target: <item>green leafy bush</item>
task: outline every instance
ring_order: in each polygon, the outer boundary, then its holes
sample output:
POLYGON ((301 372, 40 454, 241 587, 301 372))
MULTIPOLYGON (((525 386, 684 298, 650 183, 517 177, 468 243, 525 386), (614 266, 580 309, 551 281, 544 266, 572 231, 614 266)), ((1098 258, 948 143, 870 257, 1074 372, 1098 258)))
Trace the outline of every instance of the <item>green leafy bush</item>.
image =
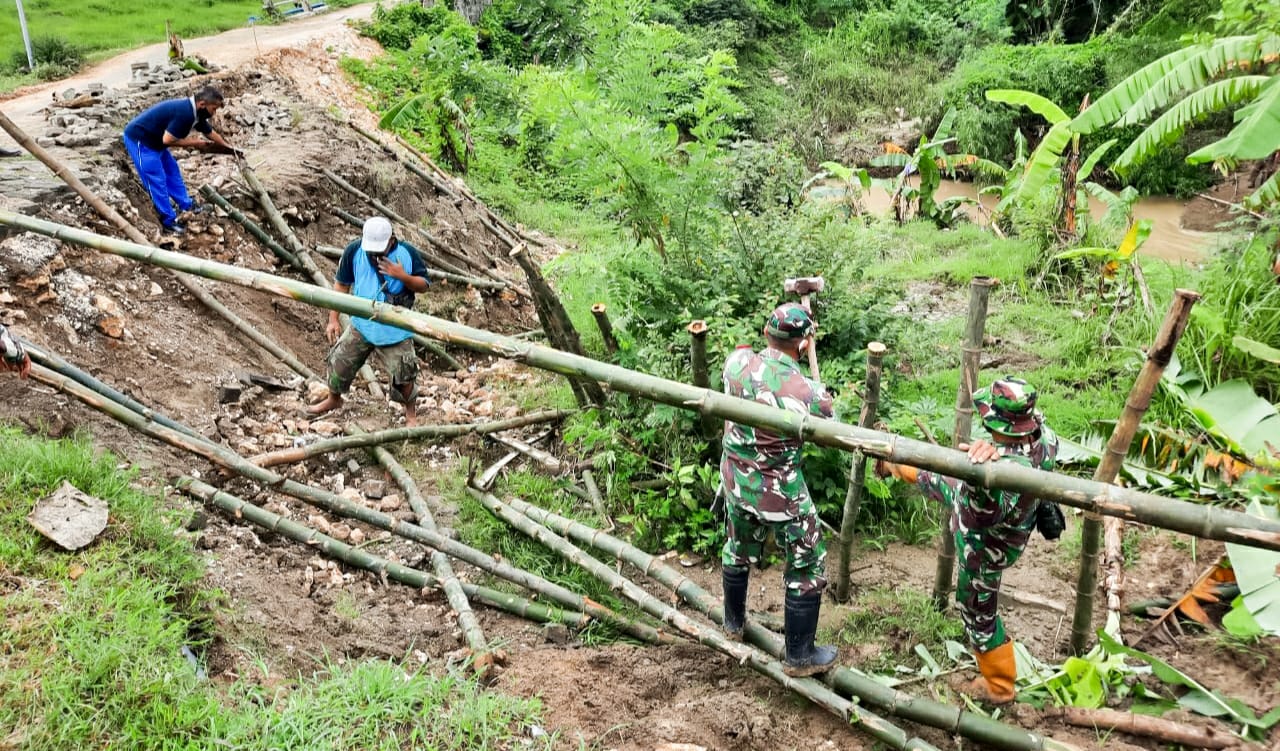
POLYGON ((564 0, 499 0, 484 11, 478 25, 481 47, 487 57, 517 68, 530 64, 558 65, 567 63, 584 53, 587 32, 582 4, 564 0))
POLYGON ((375 7, 371 20, 360 28, 362 33, 376 40, 387 50, 407 50, 421 36, 436 36, 460 25, 470 28, 464 19, 442 3, 427 6, 416 2, 395 5, 389 8, 380 3, 375 7))
MULTIPOLYGON (((68 76, 79 70, 84 65, 84 51, 78 46, 59 36, 46 35, 32 38, 31 43, 35 67, 29 70, 43 80, 54 80, 68 76)), ((11 53, 7 69, 13 72, 28 70, 28 61, 25 49, 20 47, 11 53)))

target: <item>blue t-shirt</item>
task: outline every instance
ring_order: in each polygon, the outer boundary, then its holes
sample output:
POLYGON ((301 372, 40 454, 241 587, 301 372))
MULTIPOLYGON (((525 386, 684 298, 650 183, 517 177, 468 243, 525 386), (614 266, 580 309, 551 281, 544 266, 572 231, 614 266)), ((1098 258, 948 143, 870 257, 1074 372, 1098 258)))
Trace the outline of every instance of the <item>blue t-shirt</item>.
POLYGON ((165 131, 175 138, 181 139, 187 137, 192 128, 208 136, 213 130, 205 113, 197 111, 193 98, 166 100, 154 105, 138 115, 126 126, 124 133, 126 137, 156 151, 167 149, 163 141, 165 131))
MULTIPOLYGON (((357 239, 346 247, 340 260, 335 277, 337 283, 350 286, 350 293, 361 298, 383 302, 387 301, 388 297, 406 291, 402 282, 384 274, 380 281, 375 262, 360 248, 361 242, 357 239)), ((367 341, 376 346, 389 346, 411 338, 413 334, 406 330, 367 319, 351 316, 352 324, 367 341)), ((404 242, 399 242, 388 256, 407 270, 411 276, 426 278, 426 267, 419 251, 413 246, 404 242)))

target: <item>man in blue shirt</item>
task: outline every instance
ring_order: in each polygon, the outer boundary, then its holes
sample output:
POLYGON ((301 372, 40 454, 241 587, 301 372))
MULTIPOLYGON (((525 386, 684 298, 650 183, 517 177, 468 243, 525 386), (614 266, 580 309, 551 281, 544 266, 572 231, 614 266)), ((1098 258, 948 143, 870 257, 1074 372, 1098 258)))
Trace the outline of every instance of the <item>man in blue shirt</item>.
POLYGON ((124 144, 144 186, 147 190, 160 217, 163 233, 181 236, 186 228, 178 222, 174 206, 180 211, 197 211, 184 183, 179 167, 169 151, 170 147, 204 148, 211 142, 239 154, 210 124, 210 119, 223 104, 224 98, 220 91, 212 87, 205 87, 189 98, 162 101, 141 113, 126 126, 123 136, 124 144), (204 134, 209 139, 189 136, 192 130, 204 134))
MULTIPOLYGON (((391 378, 391 400, 403 404, 406 426, 416 426, 416 380, 418 372, 418 359, 413 345, 411 332, 364 318, 351 317, 351 327, 342 332, 338 311, 330 311, 326 332, 327 339, 334 344, 328 356, 328 396, 307 408, 311 414, 323 414, 341 405, 345 394, 370 353, 376 349, 391 378)), ((397 240, 389 220, 383 217, 371 217, 364 224, 362 238, 351 242, 343 252, 335 277, 334 290, 370 300, 412 308, 414 294, 424 292, 429 284, 425 265, 418 250, 411 245, 397 240)))

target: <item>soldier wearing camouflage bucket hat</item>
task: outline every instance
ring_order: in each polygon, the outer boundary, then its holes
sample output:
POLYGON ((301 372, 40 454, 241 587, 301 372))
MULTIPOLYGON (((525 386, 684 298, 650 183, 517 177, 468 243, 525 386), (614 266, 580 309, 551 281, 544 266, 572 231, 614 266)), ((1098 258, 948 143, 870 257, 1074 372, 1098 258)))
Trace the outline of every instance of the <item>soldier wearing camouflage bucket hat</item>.
MULTIPOLYGON (((722 552, 725 632, 733 638, 742 638, 750 564, 759 563, 769 531, 786 551, 785 654, 784 671, 791 676, 808 676, 825 671, 836 661, 835 648, 814 645, 822 592, 827 583, 824 574, 825 550, 817 513, 802 473, 802 440, 726 420, 721 467, 721 489, 725 499, 727 540, 722 552)), ((812 346, 813 322, 808 312, 798 304, 784 304, 773 311, 763 330, 769 346, 758 354, 742 345, 728 357, 722 374, 726 394, 803 414, 829 418, 834 414, 832 397, 821 384, 803 376, 799 362, 807 347, 812 346)))
MULTIPOLYGON (((1047 538, 1056 539, 1057 531, 1048 530, 1043 516, 1057 510, 1056 506, 1024 494, 973 486, 959 480, 881 460, 876 463, 876 473, 917 484, 928 497, 952 507, 951 529, 961 567, 957 581, 956 598, 968 640, 982 676, 959 688, 976 699, 1000 705, 1014 700, 1016 672, 1013 644, 996 609, 1002 573, 1019 559, 1036 525, 1047 538)), ((1034 387, 1020 379, 1007 376, 973 394, 973 402, 992 441, 976 440, 966 448, 971 462, 1008 461, 1048 471, 1054 469, 1059 440, 1035 408, 1037 397, 1034 387)))

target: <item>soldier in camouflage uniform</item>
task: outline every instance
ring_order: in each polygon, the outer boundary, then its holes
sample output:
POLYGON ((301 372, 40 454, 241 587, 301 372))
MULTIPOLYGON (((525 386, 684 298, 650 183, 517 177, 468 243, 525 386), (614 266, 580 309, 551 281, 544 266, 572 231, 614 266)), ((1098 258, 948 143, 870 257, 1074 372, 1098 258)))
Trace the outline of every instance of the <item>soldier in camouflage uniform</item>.
MULTIPOLYGON (((881 476, 889 475, 918 485, 928 497, 952 507, 951 528, 960 565, 956 597, 968 641, 976 656, 982 677, 961 688, 972 696, 995 704, 1013 701, 1016 672, 1013 648, 996 609, 1002 573, 1019 559, 1036 524, 1042 501, 1032 496, 969 485, 959 480, 880 460, 876 469, 881 476)), ((978 464, 995 459, 1049 471, 1054 469, 1059 440, 1035 408, 1036 390, 1021 379, 1006 377, 974 393, 972 399, 993 442, 978 440, 967 448, 971 461, 978 464)))
POLYGON ((5 326, 0 323, 0 372, 14 372, 24 379, 29 375, 31 368, 31 361, 30 357, 16 337, 7 331, 5 326))
MULTIPOLYGON (((825 551, 817 511, 807 488, 801 468, 802 441, 726 420, 721 467, 721 488, 725 499, 727 538, 722 554, 725 606, 724 631, 740 639, 744 625, 749 565, 759 562, 767 535, 771 530, 786 553, 785 670, 788 675, 803 676, 823 672, 835 662, 835 648, 813 646, 823 588, 825 551)), ((799 360, 807 347, 812 346, 813 321, 802 306, 788 303, 774 310, 763 331, 769 346, 759 354, 740 346, 727 360, 723 374, 725 394, 802 414, 832 418, 834 402, 824 387, 801 374, 799 360)))

